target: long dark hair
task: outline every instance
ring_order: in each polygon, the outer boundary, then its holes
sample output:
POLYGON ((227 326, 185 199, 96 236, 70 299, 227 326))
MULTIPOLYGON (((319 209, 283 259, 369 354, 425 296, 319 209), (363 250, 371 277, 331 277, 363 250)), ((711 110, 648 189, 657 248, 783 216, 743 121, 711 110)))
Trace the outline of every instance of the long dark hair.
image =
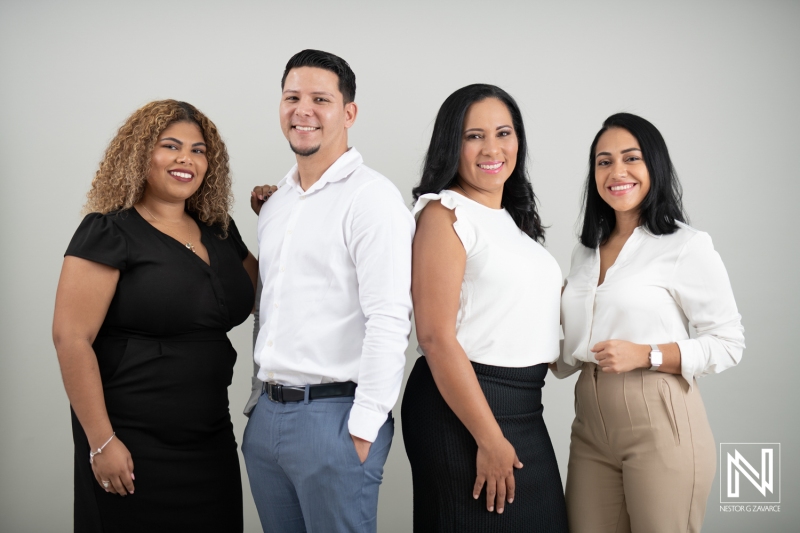
POLYGON ((592 142, 589 157, 589 169, 584 188, 583 211, 583 221, 580 241, 584 246, 594 249, 608 239, 616 224, 616 216, 614 210, 600 197, 595 180, 595 159, 597 145, 600 137, 610 128, 623 128, 633 135, 638 141, 650 180, 650 189, 639 207, 640 223, 647 231, 655 235, 671 234, 678 229, 676 222, 688 223, 688 218, 682 206, 682 189, 668 152, 667 146, 661 134, 653 124, 641 117, 628 113, 617 113, 607 118, 592 142))
POLYGON ((527 148, 525 132, 520 110, 514 99, 506 92, 497 86, 485 84, 474 84, 459 89, 450 95, 441 106, 436 118, 430 143, 425 159, 420 183, 412 190, 415 201, 423 194, 440 192, 456 185, 458 176, 458 169, 462 145, 464 119, 468 108, 474 103, 489 98, 495 98, 503 102, 508 109, 512 118, 512 124, 518 140, 518 147, 516 165, 511 175, 504 185, 502 199, 502 204, 519 228, 532 238, 542 243, 546 240, 537 209, 537 200, 526 172, 527 148))

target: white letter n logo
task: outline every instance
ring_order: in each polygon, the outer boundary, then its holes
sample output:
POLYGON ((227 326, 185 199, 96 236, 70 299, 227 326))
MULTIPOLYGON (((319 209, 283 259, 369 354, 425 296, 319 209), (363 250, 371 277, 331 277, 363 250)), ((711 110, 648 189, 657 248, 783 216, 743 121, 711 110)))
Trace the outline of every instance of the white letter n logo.
POLYGON ((740 454, 738 450, 734 449, 734 456, 727 452, 727 497, 739 497, 739 477, 740 473, 744 475, 757 490, 765 497, 767 489, 773 494, 773 449, 769 448, 761 448, 761 474, 740 454))

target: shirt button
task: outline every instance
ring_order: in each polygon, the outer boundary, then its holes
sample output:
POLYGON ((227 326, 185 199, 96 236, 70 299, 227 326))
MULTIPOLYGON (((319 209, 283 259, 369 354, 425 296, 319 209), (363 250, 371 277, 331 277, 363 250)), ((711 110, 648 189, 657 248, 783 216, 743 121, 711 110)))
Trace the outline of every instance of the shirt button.
POLYGON ((281 272, 285 272, 286 269, 285 266, 282 266, 280 269, 281 272))
POLYGON ((273 346, 273 342, 274 341, 270 340, 267 343, 268 348, 273 346))
POLYGON ((293 229, 292 231, 291 229, 287 231, 287 235, 291 235, 293 233, 293 229))
POLYGON ((274 372, 269 372, 268 374, 268 378, 271 379, 275 378, 274 377, 274 372))
POLYGON ((274 304, 275 309, 276 308, 280 307, 279 306, 279 305, 276 301, 274 304))
POLYGON ((300 199, 302 200, 306 200, 307 196, 301 196, 300 199))

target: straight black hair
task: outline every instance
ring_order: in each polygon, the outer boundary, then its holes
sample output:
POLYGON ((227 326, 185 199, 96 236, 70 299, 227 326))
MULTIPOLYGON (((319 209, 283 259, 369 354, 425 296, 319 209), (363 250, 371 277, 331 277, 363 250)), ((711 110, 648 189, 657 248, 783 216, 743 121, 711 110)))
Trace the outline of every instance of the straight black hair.
POLYGON ((653 235, 671 234, 678 229, 676 222, 688 223, 688 218, 682 206, 682 189, 668 152, 667 146, 661 134, 653 124, 641 117, 628 113, 617 113, 607 118, 591 144, 589 159, 589 169, 584 188, 583 211, 583 221, 580 241, 586 247, 595 249, 609 238, 616 225, 616 216, 614 210, 600 197, 595 180, 595 161, 597 144, 601 135, 611 128, 621 128, 626 130, 637 139, 650 178, 650 189, 639 207, 640 224, 653 235))
POLYGON ((461 153, 464 119, 468 108, 474 103, 490 98, 495 98, 503 102, 510 112, 512 122, 518 141, 518 147, 516 165, 511 175, 504 185, 502 199, 502 205, 508 212, 518 227, 533 239, 543 243, 546 237, 537 209, 537 200, 527 174, 526 166, 527 154, 527 144, 521 112, 515 100, 506 92, 497 86, 485 84, 474 84, 459 89, 450 95, 441 106, 436 118, 430 143, 425 159, 420 183, 412 190, 415 201, 423 194, 438 193, 457 184, 459 162, 461 153))
POLYGON ((356 90, 356 78, 354 73, 348 63, 343 59, 333 54, 322 51, 310 49, 306 49, 292 56, 286 66, 281 81, 281 89, 283 89, 289 71, 295 68, 306 67, 311 67, 320 68, 335 73, 338 77, 338 88, 343 95, 344 103, 354 102, 356 90))

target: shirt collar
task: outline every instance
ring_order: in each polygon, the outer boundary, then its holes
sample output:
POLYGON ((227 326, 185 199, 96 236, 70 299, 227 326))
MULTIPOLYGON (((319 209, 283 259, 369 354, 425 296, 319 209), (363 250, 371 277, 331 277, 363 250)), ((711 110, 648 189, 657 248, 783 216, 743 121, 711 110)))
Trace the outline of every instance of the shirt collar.
POLYGON ((300 196, 308 195, 324 188, 326 184, 336 182, 346 178, 363 163, 363 159, 360 153, 352 146, 334 162, 323 174, 318 181, 311 186, 307 191, 303 191, 299 184, 298 165, 296 164, 291 168, 289 172, 278 184, 278 189, 285 185, 297 190, 300 196))
POLYGON ((634 231, 634 232, 639 231, 646 235, 654 238, 659 239, 663 236, 654 234, 651 232, 645 227, 641 225, 637 227, 636 227, 634 231))
MULTIPOLYGON (((632 248, 636 248, 641 238, 650 237, 657 239, 661 239, 661 235, 656 235, 647 230, 644 226, 640 225, 635 228, 620 252, 620 254, 615 262, 615 264, 619 263, 624 254, 627 255, 632 248)), ((598 261, 599 259, 600 255, 600 246, 598 245, 595 249, 595 254, 598 261)))

